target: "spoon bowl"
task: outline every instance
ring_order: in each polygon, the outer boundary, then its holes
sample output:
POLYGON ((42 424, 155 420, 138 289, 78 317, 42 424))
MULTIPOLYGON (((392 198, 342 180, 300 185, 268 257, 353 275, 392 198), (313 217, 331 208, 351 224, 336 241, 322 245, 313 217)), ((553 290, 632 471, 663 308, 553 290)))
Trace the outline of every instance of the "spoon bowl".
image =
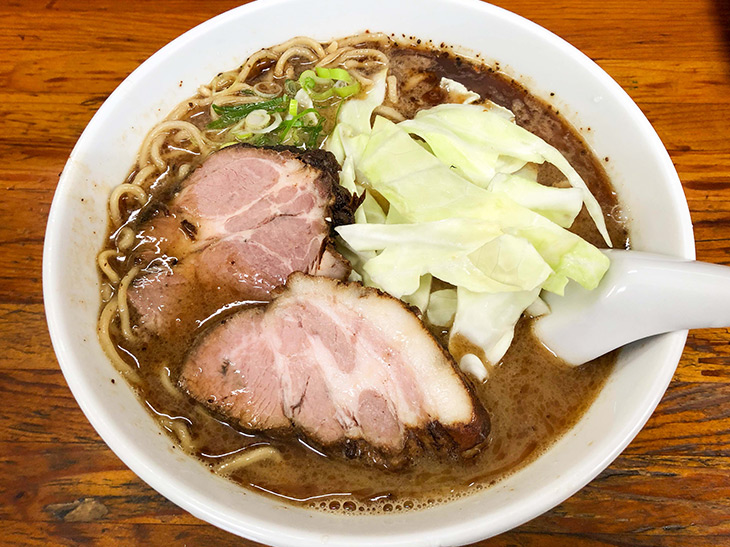
POLYGON ((537 320, 534 326, 536 335, 549 350, 571 365, 581 365, 619 347, 658 334, 686 329, 730 326, 730 267, 655 254, 620 250, 606 250, 612 264, 598 287, 593 290, 587 290, 573 282, 568 285, 563 296, 547 292, 543 297, 552 312, 537 320))

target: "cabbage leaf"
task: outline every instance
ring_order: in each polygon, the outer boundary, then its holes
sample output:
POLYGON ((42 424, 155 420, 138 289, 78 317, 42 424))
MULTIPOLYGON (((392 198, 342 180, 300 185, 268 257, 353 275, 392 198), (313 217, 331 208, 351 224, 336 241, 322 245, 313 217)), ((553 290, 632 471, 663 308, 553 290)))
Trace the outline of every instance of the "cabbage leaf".
POLYGON ((592 245, 567 230, 584 204, 608 242, 601 210, 577 173, 556 149, 515 124, 512 113, 496 105, 443 105, 419 112, 415 119, 397 124, 378 116, 371 128, 370 119, 385 95, 385 73, 381 73, 366 98, 344 102, 338 117, 338 123, 325 145, 342 164, 341 184, 353 192, 366 193, 352 225, 337 227, 339 249, 354 267, 352 278, 383 290, 419 308, 434 325, 451 326, 451 340, 462 337, 475 347, 468 357, 496 365, 510 346, 516 322, 526 309, 546 311, 538 293, 543 289, 561 294, 570 278, 589 289, 595 288, 609 266, 609 259, 592 245), (549 161, 567 177, 572 188, 550 188, 537 183, 534 165, 549 161), (452 284, 455 288, 431 292, 433 278, 452 284))
POLYGON ((457 289, 444 289, 436 291, 431 294, 426 313, 429 321, 434 325, 444 327, 449 326, 453 321, 457 308, 457 289))
MULTIPOLYGON (((324 148, 335 156, 341 167, 340 176, 340 184, 353 194, 361 194, 364 190, 357 182, 356 166, 360 156, 368 141, 371 130, 371 125, 370 121, 374 110, 383 102, 386 90, 386 80, 387 70, 382 70, 373 77, 373 86, 366 92, 365 97, 358 99, 350 99, 342 103, 339 111, 335 128, 324 143, 324 148)), ((366 195, 362 206, 355 211, 355 223, 373 222, 374 215, 384 219, 384 214, 381 209, 379 213, 375 207, 379 208, 377 202, 373 203, 373 196, 366 195)))
POLYGON ((501 232, 498 226, 482 220, 465 218, 450 218, 438 221, 407 224, 354 224, 335 228, 340 237, 356 252, 381 251, 377 255, 365 261, 362 267, 374 285, 399 298, 417 291, 422 276, 429 274, 443 281, 479 292, 521 291, 541 286, 552 273, 551 268, 528 241, 501 232))
POLYGON ((561 294, 568 279, 573 279, 589 290, 595 288, 610 264, 608 258, 595 247, 544 217, 518 204, 502 193, 493 193, 470 183, 416 143, 403 129, 382 117, 377 117, 368 142, 360 158, 359 169, 363 176, 362 183, 382 195, 401 216, 414 223, 459 218, 481 219, 497 225, 504 233, 525 239, 535 248, 553 271, 544 288, 561 294))
POLYGON ((429 109, 420 111, 413 120, 406 120, 398 126, 426 141, 436 157, 466 178, 481 187, 487 187, 496 173, 513 173, 529 162, 541 164, 546 161, 559 169, 571 186, 581 191, 583 201, 590 215, 608 246, 612 246, 601 208, 581 177, 559 151, 537 136, 507 119, 492 105, 443 104, 429 109))
POLYGON ((581 210, 583 203, 583 196, 581 190, 577 188, 561 188, 545 186, 535 181, 516 175, 509 175, 497 174, 488 186, 488 191, 503 193, 519 204, 547 218, 562 227, 569 228, 581 210))
POLYGON ((513 338, 515 325, 526 308, 539 297, 539 288, 528 291, 524 291, 504 293, 479 293, 470 291, 462 286, 457 288, 457 308, 451 333, 452 339, 457 334, 464 337, 472 344, 483 350, 485 359, 490 363, 497 364, 509 347, 513 338))
POLYGON ((418 289, 414 292, 408 295, 404 295, 402 298, 403 301, 419 309, 423 313, 425 312, 430 303, 432 279, 432 275, 423 275, 420 280, 418 289))

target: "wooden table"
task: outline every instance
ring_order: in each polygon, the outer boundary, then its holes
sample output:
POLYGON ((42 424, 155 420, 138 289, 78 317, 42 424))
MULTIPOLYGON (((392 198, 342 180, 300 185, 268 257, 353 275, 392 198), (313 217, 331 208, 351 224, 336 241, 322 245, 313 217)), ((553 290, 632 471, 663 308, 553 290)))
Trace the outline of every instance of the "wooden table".
MULTIPOLYGON (((41 287, 41 261, 45 223, 58 177, 72 147, 94 112, 122 79, 162 45, 197 24, 240 3, 230 0, 211 2, 171 0, 156 3, 140 0, 4 0, 0 5, 0 351, 0 541, 7 544, 190 545, 250 545, 191 516, 146 486, 114 456, 86 421, 66 385, 50 345, 44 316, 41 287)), ((699 260, 730 263, 730 4, 725 0, 667 0, 660 2, 617 0, 504 0, 497 3, 554 31, 589 55, 621 84, 652 121, 677 167, 692 212, 699 260)), ((625 452, 591 484, 555 509, 529 523, 481 545, 561 546, 636 545, 697 546, 730 544, 730 330, 716 329, 691 333, 676 376, 653 418, 625 452)))

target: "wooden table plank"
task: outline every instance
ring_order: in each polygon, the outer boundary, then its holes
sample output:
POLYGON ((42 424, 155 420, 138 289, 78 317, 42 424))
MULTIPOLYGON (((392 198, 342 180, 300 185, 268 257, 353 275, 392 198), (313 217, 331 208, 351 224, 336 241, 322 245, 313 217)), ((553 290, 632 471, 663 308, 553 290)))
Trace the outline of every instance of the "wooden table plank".
POLYGON ((2 332, 3 350, 0 354, 0 373, 19 369, 28 370, 49 370, 58 372, 58 366, 52 349, 49 335, 47 329, 44 311, 41 303, 19 305, 0 300, 0 332, 2 332))
MULTIPOLYGON (((118 460, 89 425, 67 388, 52 352, 42 307, 41 276, 42 239, 53 192, 64 162, 88 121, 110 93, 137 65, 174 37, 240 2, 231 0, 210 3, 175 0, 153 3, 140 0, 83 2, 79 0, 9 0, 0 4, 0 217, 0 379, 0 520, 3 526, 0 544, 15 545, 130 545, 135 544, 254 545, 201 522, 152 491, 118 460)), ((697 240, 697 255, 703 260, 730 265, 730 5, 724 0, 636 2, 625 0, 552 1, 503 0, 496 3, 553 30, 597 61, 641 107, 669 150, 687 195, 697 240)), ((481 546, 705 546, 730 544, 730 329, 710 329, 691 333, 677 373, 657 411, 624 454, 587 487, 548 513, 481 546)))

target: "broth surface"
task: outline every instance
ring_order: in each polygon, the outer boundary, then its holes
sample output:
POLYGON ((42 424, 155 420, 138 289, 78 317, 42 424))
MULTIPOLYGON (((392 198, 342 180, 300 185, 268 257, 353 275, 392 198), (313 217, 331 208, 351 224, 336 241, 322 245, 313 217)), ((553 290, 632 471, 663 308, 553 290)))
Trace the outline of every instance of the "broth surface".
MULTIPOLYGON (((583 367, 570 368, 546 350, 532 334, 531 319, 523 317, 517 325, 514 342, 500 365, 493 368, 487 382, 472 385, 490 415, 492 426, 489 444, 472 460, 456 462, 424 457, 406 470, 390 471, 326 457, 300 439, 283 440, 241 431, 174 388, 184 356, 209 320, 200 322, 201 312, 192 306, 182 324, 200 324, 194 329, 177 329, 166 340, 154 339, 137 343, 125 340, 114 322, 109 332, 121 358, 136 369, 141 381, 137 387, 141 399, 171 436, 177 448, 188 451, 213 470, 222 460, 250 446, 271 445, 280 451, 283 462, 263 461, 232 473, 229 478, 245 487, 317 509, 353 513, 409 510, 439 503, 485 488, 534 459, 574 425, 596 397, 611 371, 616 355, 609 355, 583 367), (189 441, 175 435, 183 424, 189 433, 189 441)), ((518 123, 556 147, 578 171, 601 204, 615 248, 628 247, 628 234, 621 222, 619 206, 603 168, 574 129, 567 124, 554 109, 528 93, 524 88, 492 68, 477 65, 444 50, 381 43, 378 48, 390 58, 390 74, 397 76, 399 91, 397 103, 386 98, 386 104, 410 118, 419 110, 443 102, 446 94, 437 86, 442 76, 458 81, 480 95, 512 110, 518 123)), ((132 213, 124 226, 133 229, 172 196, 185 176, 205 158, 202 153, 191 161, 187 157, 160 174, 149 188, 150 203, 138 212, 132 213)), ((602 240, 584 208, 571 230, 596 246, 603 247, 602 240)), ((191 102, 178 118, 203 129, 210 120, 209 110, 191 102)), ((275 64, 260 61, 245 82, 252 84, 270 77, 275 64)), ((138 265, 134 253, 119 257, 112 267, 122 276, 138 265)), ((553 167, 540 166, 538 180, 544 184, 561 184, 562 177, 553 167)), ((235 302, 216 313, 216 320, 258 302, 235 302)), ((299 73, 313 64, 306 59, 294 59, 293 64, 299 73)), ((325 130, 331 129, 337 109, 325 113, 325 130)), ((186 143, 169 136, 163 147, 184 147, 186 143)), ((107 249, 114 249, 120 230, 111 232, 107 249)), ((445 333, 430 326, 443 344, 445 333)), ((134 210, 135 203, 122 201, 122 205, 134 210)), ((139 170, 131 172, 128 183, 139 174, 139 170)), ((107 286, 106 300, 114 290, 107 286)))

